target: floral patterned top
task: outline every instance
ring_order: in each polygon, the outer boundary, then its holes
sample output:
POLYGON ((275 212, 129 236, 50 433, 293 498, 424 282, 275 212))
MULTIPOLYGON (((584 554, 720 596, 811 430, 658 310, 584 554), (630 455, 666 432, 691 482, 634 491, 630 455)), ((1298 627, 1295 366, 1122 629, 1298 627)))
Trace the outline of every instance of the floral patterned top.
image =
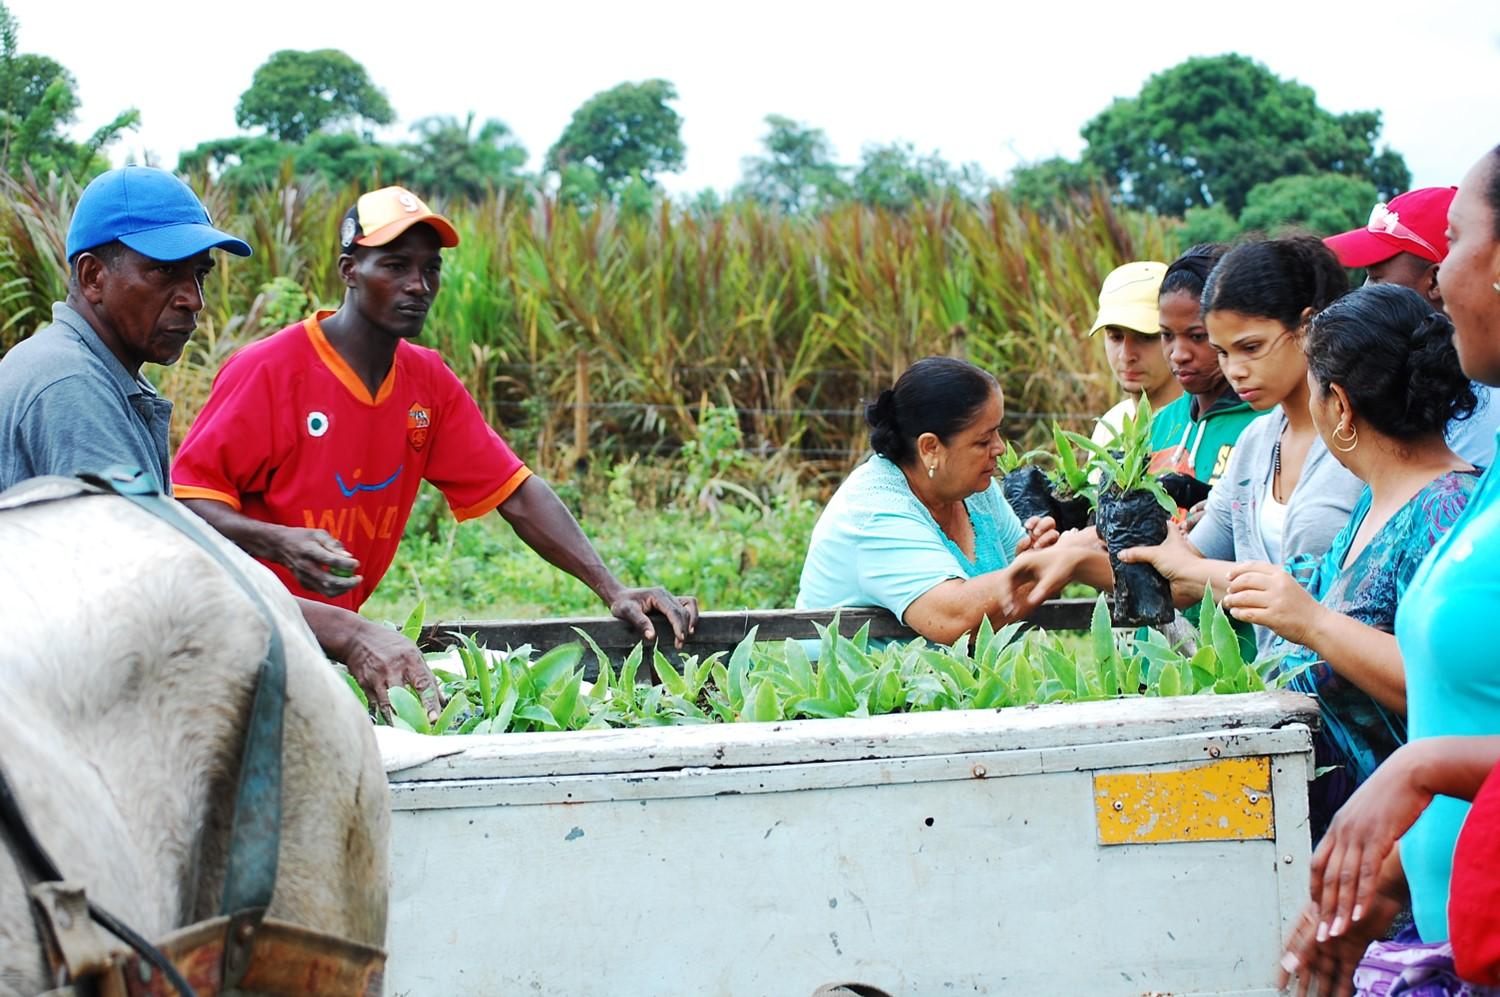
MULTIPOLYGON (((1384 632, 1393 633, 1397 606, 1421 561, 1458 519, 1478 483, 1479 471, 1451 471, 1436 478, 1393 514, 1352 562, 1343 563, 1371 505, 1371 489, 1363 489, 1348 522, 1322 558, 1290 563, 1288 568, 1321 604, 1384 632)), ((1280 666, 1284 672, 1303 668, 1290 680, 1289 687, 1319 697, 1323 718, 1319 763, 1345 766, 1349 778, 1348 791, 1371 774, 1376 766, 1406 740, 1405 718, 1379 705, 1372 697, 1341 676, 1311 650, 1278 638, 1271 652, 1286 654, 1280 666)))

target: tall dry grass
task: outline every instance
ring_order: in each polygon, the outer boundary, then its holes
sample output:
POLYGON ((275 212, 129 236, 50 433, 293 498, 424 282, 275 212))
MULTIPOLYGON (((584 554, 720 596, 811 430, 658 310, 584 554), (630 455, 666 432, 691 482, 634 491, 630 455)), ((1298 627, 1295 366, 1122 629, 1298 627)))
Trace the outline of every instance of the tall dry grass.
MULTIPOLYGON (((1069 415, 1076 425, 1114 401, 1101 347, 1085 338, 1102 276, 1124 260, 1169 257, 1172 223, 1116 209, 1103 194, 1038 215, 996 194, 981 204, 945 200, 893 212, 848 205, 816 218, 791 217, 746 203, 703 214, 663 203, 645 215, 605 205, 583 212, 532 191, 526 196, 436 206, 455 220, 464 240, 446 254, 443 283, 423 340, 439 348, 493 417, 532 451, 532 461, 555 472, 572 456, 575 399, 586 393, 589 445, 602 452, 668 447, 691 436, 701 401, 738 408, 748 445, 784 461, 847 465, 864 444, 859 407, 915 358, 933 353, 963 354, 996 374, 1005 388, 1012 435, 1036 437, 1037 420, 1069 415)), ((216 223, 245 237, 257 250, 251 259, 220 258, 197 335, 182 363, 154 374, 179 407, 178 432, 189 425, 219 364, 235 347, 288 321, 289 287, 295 308, 337 304, 341 293, 335 269, 337 224, 357 193, 286 176, 277 188, 237 199, 220 187, 202 191, 216 223)), ((64 235, 78 188, 69 181, 0 176, 0 349, 36 328, 65 290, 64 235)))

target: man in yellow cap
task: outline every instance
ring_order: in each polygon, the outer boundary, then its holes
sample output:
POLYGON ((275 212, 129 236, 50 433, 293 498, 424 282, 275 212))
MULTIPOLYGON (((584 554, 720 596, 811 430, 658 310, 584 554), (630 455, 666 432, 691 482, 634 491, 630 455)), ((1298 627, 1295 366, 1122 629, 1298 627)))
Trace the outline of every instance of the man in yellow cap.
POLYGON ((1101 416, 1093 434, 1094 442, 1106 445, 1119 430, 1125 419, 1134 413, 1139 399, 1144 396, 1155 413, 1182 395, 1182 388, 1173 375, 1160 343, 1160 323, 1158 313, 1158 292, 1167 268, 1165 264, 1154 261, 1134 261, 1118 267, 1106 277, 1099 295, 1099 309, 1089 336, 1104 330, 1106 355, 1110 368, 1127 397, 1101 416))
POLYGON ((338 271, 347 291, 339 310, 319 313, 235 353, 219 372, 208 400, 184 441, 171 470, 175 493, 207 521, 271 568, 296 595, 355 612, 379 583, 394 556, 422 479, 441 489, 460 521, 498 510, 523 540, 547 560, 583 581, 622 619, 653 639, 650 610, 666 615, 679 642, 696 623, 696 602, 657 588, 627 588, 607 569, 567 508, 545 482, 535 476, 486 422, 476 403, 436 351, 415 345, 442 279, 442 249, 459 243, 453 225, 405 188, 389 187, 363 194, 342 222, 338 271))

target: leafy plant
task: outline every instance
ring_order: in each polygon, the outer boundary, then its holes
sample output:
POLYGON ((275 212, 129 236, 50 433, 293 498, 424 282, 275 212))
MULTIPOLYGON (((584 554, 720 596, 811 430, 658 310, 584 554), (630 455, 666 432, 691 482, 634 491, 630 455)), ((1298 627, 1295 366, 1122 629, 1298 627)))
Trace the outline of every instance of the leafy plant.
POLYGON ((1107 444, 1101 445, 1077 433, 1063 432, 1065 439, 1084 448, 1093 455, 1086 469, 1097 467, 1101 473, 1100 490, 1111 490, 1121 494, 1137 491, 1149 492, 1169 514, 1176 514, 1177 507, 1149 469, 1152 454, 1150 446, 1152 414, 1149 402, 1143 396, 1134 414, 1126 417, 1118 430, 1107 444))
POLYGON ((639 644, 616 667, 584 631, 578 631, 581 642, 559 646, 534 659, 531 647, 488 651, 464 635, 446 661, 458 658, 464 673, 435 668, 449 701, 437 723, 429 724, 417 698, 406 690, 392 690, 395 725, 422 733, 447 734, 547 731, 864 716, 945 709, 989 709, 1031 704, 1124 697, 1253 692, 1284 683, 1290 676, 1277 674, 1278 660, 1247 664, 1226 614, 1206 596, 1195 641, 1176 647, 1158 633, 1112 630, 1106 601, 1098 598, 1087 635, 1051 634, 1013 623, 997 631, 987 622, 949 647, 919 639, 874 647, 865 627, 851 637, 841 636, 836 625, 818 628, 818 653, 813 661, 800 641, 758 642, 753 630, 731 652, 685 657, 676 665, 657 649, 648 663, 639 644), (586 684, 580 665, 585 645, 599 661, 598 680, 586 684))
POLYGON ((1091 464, 1087 461, 1080 465, 1068 434, 1056 421, 1052 423, 1052 434, 1056 450, 1052 470, 1049 475, 1059 498, 1075 497, 1086 497, 1093 501, 1096 497, 1096 487, 1091 478, 1091 464))

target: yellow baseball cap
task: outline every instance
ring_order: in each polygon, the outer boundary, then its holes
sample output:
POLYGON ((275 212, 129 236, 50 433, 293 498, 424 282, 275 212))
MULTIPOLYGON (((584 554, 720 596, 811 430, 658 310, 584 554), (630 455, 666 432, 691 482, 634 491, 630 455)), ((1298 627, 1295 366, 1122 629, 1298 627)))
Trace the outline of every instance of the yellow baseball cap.
POLYGON ((449 248, 456 246, 459 240, 456 230, 448 219, 431 211, 425 202, 404 187, 390 186, 362 194, 346 214, 340 229, 340 247, 346 251, 356 244, 363 246, 381 246, 393 241, 413 225, 419 223, 428 224, 439 234, 441 246, 449 248))
POLYGON ((1134 261, 1116 268, 1105 279, 1099 295, 1099 312, 1089 332, 1091 336, 1101 329, 1111 325, 1150 335, 1157 335, 1161 330, 1158 307, 1158 294, 1168 265, 1154 261, 1134 261))

